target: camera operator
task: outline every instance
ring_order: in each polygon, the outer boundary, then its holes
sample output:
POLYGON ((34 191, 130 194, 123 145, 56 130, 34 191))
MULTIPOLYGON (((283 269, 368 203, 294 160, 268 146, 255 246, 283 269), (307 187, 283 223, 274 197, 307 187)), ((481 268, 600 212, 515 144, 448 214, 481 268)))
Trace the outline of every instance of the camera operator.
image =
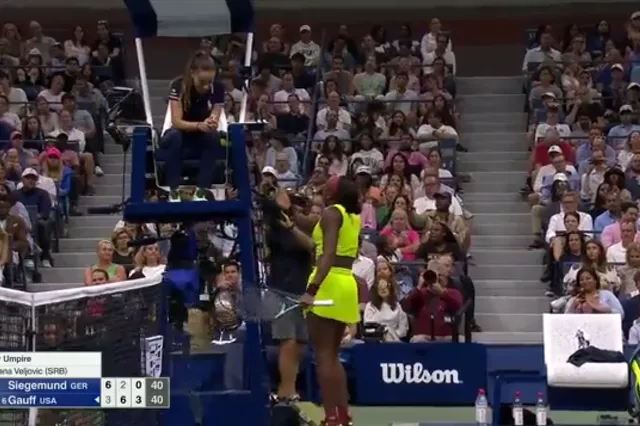
POLYGON ((414 318, 413 327, 413 336, 410 342, 426 342, 434 340, 443 340, 450 339, 452 332, 451 323, 447 321, 447 317, 457 312, 463 306, 463 297, 459 290, 449 285, 453 283, 446 274, 442 274, 442 267, 438 258, 428 262, 427 269, 421 276, 417 287, 408 294, 401 302, 402 309, 414 318))
MULTIPOLYGON (((267 279, 267 286, 272 289, 274 294, 281 292, 285 294, 301 296, 305 292, 308 278, 312 268, 314 242, 310 235, 303 231, 293 220, 293 210, 299 210, 304 200, 300 197, 294 195, 290 196, 284 191, 278 191, 274 201, 279 209, 272 211, 265 211, 267 223, 267 232, 266 241, 270 256, 270 274, 267 279)), ((308 338, 305 319, 301 310, 296 309, 287 313, 272 323, 272 337, 279 342, 279 357, 278 364, 280 376, 280 381, 275 399, 279 401, 289 401, 298 399, 295 384, 298 373, 299 364, 308 338)))

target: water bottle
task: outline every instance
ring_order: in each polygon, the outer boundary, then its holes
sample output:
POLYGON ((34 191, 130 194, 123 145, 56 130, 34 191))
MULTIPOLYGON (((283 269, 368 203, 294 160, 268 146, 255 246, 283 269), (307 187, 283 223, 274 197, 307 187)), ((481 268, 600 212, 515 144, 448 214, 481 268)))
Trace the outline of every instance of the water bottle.
POLYGON ((536 417, 536 425, 542 426, 543 425, 547 425, 547 417, 548 411, 547 406, 544 400, 543 393, 539 392, 537 396, 535 411, 536 417))
POLYGON ((475 403, 475 412, 476 424, 479 426, 488 426, 489 423, 488 418, 488 403, 484 389, 479 389, 475 403))
POLYGON ((516 391, 512 408, 512 415, 514 422, 514 426, 523 426, 524 422, 523 407, 521 399, 521 395, 519 391, 516 391))

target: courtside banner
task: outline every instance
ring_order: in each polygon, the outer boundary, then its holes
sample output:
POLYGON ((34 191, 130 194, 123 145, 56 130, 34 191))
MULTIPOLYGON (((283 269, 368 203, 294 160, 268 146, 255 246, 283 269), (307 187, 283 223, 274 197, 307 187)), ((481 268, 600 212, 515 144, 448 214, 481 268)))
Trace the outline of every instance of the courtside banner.
POLYGON ((401 343, 357 344, 350 350, 350 362, 354 372, 357 404, 386 406, 401 405, 473 405, 479 388, 487 389, 487 358, 486 347, 479 344, 417 343, 413 344, 401 343))

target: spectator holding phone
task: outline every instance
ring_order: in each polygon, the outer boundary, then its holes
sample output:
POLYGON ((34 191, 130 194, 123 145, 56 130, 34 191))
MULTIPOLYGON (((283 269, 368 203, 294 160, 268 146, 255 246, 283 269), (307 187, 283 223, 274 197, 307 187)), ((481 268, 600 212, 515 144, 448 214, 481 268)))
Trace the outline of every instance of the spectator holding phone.
POLYGON ((169 202, 181 202, 178 190, 181 182, 182 162, 183 158, 198 158, 200 162, 197 178, 197 188, 192 201, 206 201, 205 191, 210 189, 215 176, 221 176, 225 173, 216 159, 225 159, 225 153, 221 143, 219 128, 224 102, 224 88, 221 83, 214 81, 217 71, 213 58, 206 52, 198 51, 190 58, 183 76, 172 83, 169 98, 172 127, 165 132, 160 143, 160 155, 166 162, 166 178, 170 191, 169 202))
POLYGON ((578 289, 576 295, 569 300, 565 309, 565 313, 586 313, 590 314, 601 313, 616 313, 624 317, 624 312, 620 303, 613 293, 608 290, 601 289, 601 284, 599 275, 594 269, 588 268, 583 268, 578 271, 577 278, 578 289))

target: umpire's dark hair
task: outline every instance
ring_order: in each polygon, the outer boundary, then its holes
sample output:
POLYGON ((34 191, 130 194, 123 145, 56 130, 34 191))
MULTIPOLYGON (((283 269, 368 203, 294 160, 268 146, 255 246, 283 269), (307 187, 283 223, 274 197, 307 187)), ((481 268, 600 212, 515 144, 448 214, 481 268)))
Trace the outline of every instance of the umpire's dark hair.
POLYGON ((347 213, 354 214, 361 214, 360 192, 356 183, 352 180, 343 176, 339 178, 336 188, 336 191, 334 196, 335 202, 342 205, 345 209, 347 213))

